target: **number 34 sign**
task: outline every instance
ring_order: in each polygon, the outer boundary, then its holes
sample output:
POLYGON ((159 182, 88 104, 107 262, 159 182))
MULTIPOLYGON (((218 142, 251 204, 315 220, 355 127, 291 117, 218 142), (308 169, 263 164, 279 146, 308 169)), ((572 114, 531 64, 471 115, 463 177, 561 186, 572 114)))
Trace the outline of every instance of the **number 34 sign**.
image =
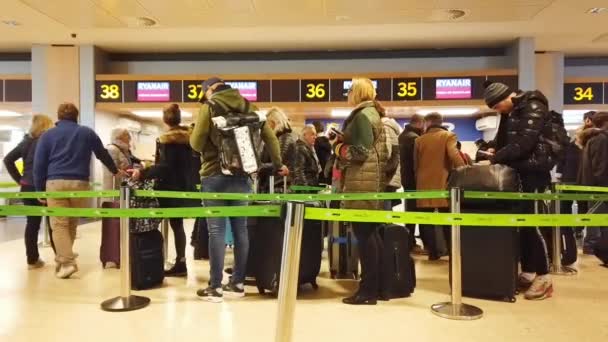
POLYGON ((564 104, 604 104, 604 83, 565 83, 564 86, 564 104))

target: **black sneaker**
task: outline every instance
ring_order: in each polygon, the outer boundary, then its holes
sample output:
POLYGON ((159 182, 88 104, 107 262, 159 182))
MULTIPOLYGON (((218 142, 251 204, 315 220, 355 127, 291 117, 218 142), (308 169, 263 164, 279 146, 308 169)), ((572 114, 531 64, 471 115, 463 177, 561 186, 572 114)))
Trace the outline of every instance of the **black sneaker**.
POLYGON ((219 303, 223 302, 223 292, 221 288, 215 288, 209 287, 205 289, 201 289, 197 291, 197 296, 202 300, 214 303, 219 303))
POLYGON ((229 284, 224 285, 222 289, 224 294, 227 296, 225 297, 234 298, 243 298, 245 295, 244 287, 243 284, 236 285, 236 284, 229 283, 229 284))
POLYGON ((165 276, 168 277, 186 277, 187 275, 187 267, 186 262, 182 261, 179 261, 174 264, 170 269, 165 271, 165 276))

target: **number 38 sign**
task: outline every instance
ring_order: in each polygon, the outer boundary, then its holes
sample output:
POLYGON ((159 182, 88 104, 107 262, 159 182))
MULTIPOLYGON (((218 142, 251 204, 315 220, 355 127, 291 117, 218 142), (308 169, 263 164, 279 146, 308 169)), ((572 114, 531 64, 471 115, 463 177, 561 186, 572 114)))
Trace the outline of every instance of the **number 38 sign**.
POLYGON ((564 104, 603 104, 604 100, 604 94, 603 83, 565 83, 564 86, 564 104))
POLYGON ((123 102, 122 81, 96 81, 95 87, 96 97, 96 102, 123 102))

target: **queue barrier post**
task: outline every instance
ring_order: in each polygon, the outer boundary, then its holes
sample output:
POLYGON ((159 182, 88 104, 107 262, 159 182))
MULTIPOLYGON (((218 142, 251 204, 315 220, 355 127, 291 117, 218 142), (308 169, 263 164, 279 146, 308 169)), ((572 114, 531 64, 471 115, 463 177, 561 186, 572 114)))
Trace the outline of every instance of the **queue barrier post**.
MULTIPOLYGON (((130 253, 130 242, 129 217, 120 217, 120 236, 121 248, 120 257, 121 287, 120 296, 104 301, 101 305, 102 310, 112 312, 123 312, 132 311, 144 308, 150 304, 150 298, 139 296, 131 295, 131 276, 130 253)), ((120 189, 120 209, 128 209, 130 205, 131 188, 123 185, 120 189)))
POLYGON ((50 231, 49 217, 44 216, 42 217, 43 227, 43 239, 38 245, 41 247, 46 248, 51 246, 50 237, 51 232, 50 231))
POLYGON ((287 205, 285 224, 285 233, 284 237, 279 288, 277 318, 275 337, 275 342, 292 342, 296 300, 297 294, 299 270, 300 256, 305 206, 304 202, 295 202, 289 201, 287 205))
MULTIPOLYGON (((435 304, 431 306, 431 311, 439 317, 456 320, 475 320, 483 317, 483 311, 478 307, 462 303, 462 292, 461 245, 460 224, 452 224, 451 235, 451 301, 435 304)), ((460 213, 461 201, 461 192, 459 188, 452 188, 450 192, 451 208, 451 213, 460 213)))
POLYGON ((168 255, 169 227, 169 219, 165 218, 161 220, 161 233, 163 237, 163 253, 164 263, 166 264, 168 259, 168 255))
MULTIPOLYGON (((562 241, 562 237, 561 230, 560 226, 556 226, 552 233, 553 234, 552 249, 552 263, 550 268, 551 274, 558 275, 570 276, 578 274, 577 270, 571 267, 564 267, 561 261, 562 241)), ((561 214, 561 201, 558 196, 555 201, 555 214, 561 214)), ((555 193, 559 195, 560 193, 560 188, 557 184, 555 187, 555 193)))

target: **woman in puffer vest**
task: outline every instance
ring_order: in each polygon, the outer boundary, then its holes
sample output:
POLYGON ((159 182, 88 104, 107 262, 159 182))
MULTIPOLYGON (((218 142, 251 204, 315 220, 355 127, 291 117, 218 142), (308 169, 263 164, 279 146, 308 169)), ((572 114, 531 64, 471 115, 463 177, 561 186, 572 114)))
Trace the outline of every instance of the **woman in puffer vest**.
MULTIPOLYGON (((354 78, 348 94, 349 104, 355 107, 351 114, 344 122, 342 136, 338 138, 338 142, 335 147, 336 165, 342 175, 341 192, 346 193, 370 193, 383 192, 387 184, 387 179, 385 171, 388 159, 387 140, 381 118, 385 109, 375 100, 376 94, 372 81, 365 78, 354 78)), ((353 231, 359 244, 360 256, 362 271, 359 289, 354 295, 343 300, 344 304, 359 305, 375 305, 378 299, 386 299, 387 295, 381 294, 380 273, 381 256, 383 252, 383 244, 377 229, 378 223, 352 223, 353 231)), ((384 201, 370 200, 364 201, 342 201, 342 207, 346 209, 380 210, 384 208, 384 201)))

